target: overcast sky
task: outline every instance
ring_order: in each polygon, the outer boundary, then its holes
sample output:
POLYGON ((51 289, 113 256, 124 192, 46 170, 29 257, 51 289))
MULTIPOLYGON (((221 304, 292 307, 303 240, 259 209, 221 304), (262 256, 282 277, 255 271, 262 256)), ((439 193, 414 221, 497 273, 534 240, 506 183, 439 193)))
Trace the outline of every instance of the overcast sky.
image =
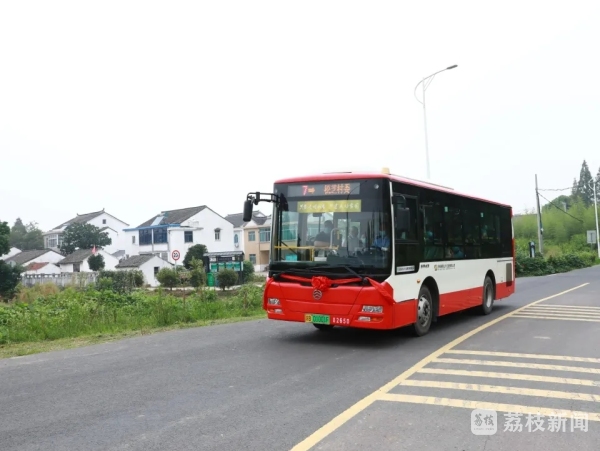
POLYGON ((570 187, 585 158, 595 176, 600 166, 600 26, 600 1, 545 2, 513 1, 497 3, 477 1, 381 2, 285 1, 79 2, 2 2, 0 8, 0 219, 12 223, 19 215, 25 222, 36 220, 45 231, 77 214, 103 209, 134 226, 162 211, 205 204, 223 215, 240 212, 247 191, 269 191, 276 178, 329 171, 391 169, 393 173, 426 179, 423 110, 412 92, 421 78, 455 63, 459 67, 436 76, 426 93, 432 181, 469 193, 512 204, 517 212, 535 206, 534 176, 537 172, 541 189, 570 187))

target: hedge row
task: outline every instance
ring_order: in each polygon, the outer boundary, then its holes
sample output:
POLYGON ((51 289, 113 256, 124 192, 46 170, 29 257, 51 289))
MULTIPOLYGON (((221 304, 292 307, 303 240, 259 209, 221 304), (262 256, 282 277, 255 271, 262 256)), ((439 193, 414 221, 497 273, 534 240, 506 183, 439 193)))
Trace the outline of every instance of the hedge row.
POLYGON ((590 267, 596 263, 596 256, 591 253, 577 253, 567 254, 559 256, 546 258, 539 256, 532 258, 526 254, 518 253, 516 260, 516 275, 521 277, 526 276, 541 276, 572 271, 573 270, 590 267))

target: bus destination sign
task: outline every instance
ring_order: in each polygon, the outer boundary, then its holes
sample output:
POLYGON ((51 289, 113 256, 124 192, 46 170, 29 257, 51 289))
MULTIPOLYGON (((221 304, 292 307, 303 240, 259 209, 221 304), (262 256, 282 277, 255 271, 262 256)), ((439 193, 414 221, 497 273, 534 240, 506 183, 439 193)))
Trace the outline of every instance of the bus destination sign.
POLYGON ((323 196, 356 195, 360 194, 360 183, 353 182, 355 183, 341 183, 319 184, 314 184, 292 185, 288 186, 288 197, 302 197, 323 196))

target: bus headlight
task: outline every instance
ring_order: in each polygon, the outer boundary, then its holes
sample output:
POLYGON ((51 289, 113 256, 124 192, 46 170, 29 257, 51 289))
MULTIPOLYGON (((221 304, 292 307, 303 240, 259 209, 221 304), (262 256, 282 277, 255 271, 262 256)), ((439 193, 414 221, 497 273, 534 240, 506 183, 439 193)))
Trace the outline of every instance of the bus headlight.
POLYGON ((383 313, 383 306, 370 306, 366 305, 362 307, 362 312, 369 313, 383 313))
POLYGON ((278 298, 268 298, 268 304, 271 305, 280 305, 280 302, 278 298))

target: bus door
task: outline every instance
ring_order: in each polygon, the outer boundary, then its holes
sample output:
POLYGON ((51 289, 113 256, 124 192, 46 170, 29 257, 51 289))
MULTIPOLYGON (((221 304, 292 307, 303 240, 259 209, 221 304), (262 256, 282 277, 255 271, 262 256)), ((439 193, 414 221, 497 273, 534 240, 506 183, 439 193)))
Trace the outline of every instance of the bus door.
POLYGON ((394 274, 400 274, 413 273, 418 271, 421 259, 421 244, 418 238, 419 223, 420 221, 418 213, 419 209, 418 201, 416 197, 398 193, 394 193, 392 198, 393 208, 394 234, 394 247, 395 263, 394 274))

